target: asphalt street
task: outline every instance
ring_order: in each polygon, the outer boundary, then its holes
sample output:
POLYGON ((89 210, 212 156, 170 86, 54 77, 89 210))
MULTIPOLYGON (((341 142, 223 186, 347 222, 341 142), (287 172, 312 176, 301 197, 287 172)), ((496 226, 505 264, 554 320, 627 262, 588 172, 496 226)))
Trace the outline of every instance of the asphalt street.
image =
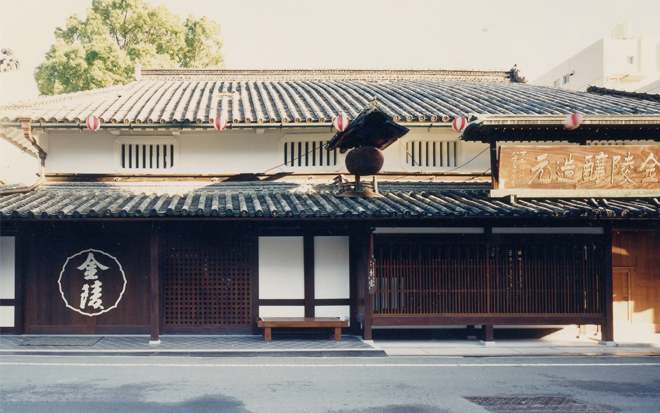
MULTIPOLYGON (((9 413, 74 412, 96 413, 105 412, 317 412, 368 413, 484 412, 488 411, 465 397, 504 396, 562 396, 589 404, 592 410, 573 410, 583 412, 658 412, 660 408, 660 357, 589 357, 447 358, 435 357, 413 358, 250 358, 106 357, 1 356, 0 361, 0 411, 9 413)), ((539 412, 531 409, 518 412, 539 412)))

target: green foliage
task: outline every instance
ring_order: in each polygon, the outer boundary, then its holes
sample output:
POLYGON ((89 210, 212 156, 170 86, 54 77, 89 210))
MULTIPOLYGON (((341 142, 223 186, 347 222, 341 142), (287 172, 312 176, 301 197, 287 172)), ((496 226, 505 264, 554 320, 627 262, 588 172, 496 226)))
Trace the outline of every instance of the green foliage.
POLYGON ((143 67, 158 68, 183 67, 195 68, 223 66, 224 57, 221 52, 220 25, 206 17, 200 19, 190 16, 182 23, 180 17, 173 14, 163 6, 154 7, 144 0, 93 0, 92 7, 88 10, 86 19, 82 20, 74 15, 67 20, 65 28, 57 28, 55 32, 56 41, 46 55, 46 61, 36 68, 35 77, 40 93, 47 95, 75 92, 130 82, 137 60, 143 67))

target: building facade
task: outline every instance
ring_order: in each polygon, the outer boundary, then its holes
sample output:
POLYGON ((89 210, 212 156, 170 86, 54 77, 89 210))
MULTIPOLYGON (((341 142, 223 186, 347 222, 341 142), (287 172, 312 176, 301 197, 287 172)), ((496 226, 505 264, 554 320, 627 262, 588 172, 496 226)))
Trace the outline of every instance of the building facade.
POLYGON ((516 72, 426 71, 253 71, 143 70, 140 79, 129 85, 54 97, 0 108, 1 136, 42 159, 42 177, 32 188, 5 186, 0 193, 0 218, 2 222, 2 270, 0 280, 1 331, 16 334, 150 334, 155 341, 160 334, 257 333, 257 316, 336 317, 350 321, 349 331, 369 339, 374 329, 481 325, 490 340, 495 326, 598 324, 605 340, 613 340, 615 314, 623 315, 623 296, 628 302, 627 322, 655 330, 660 282, 655 251, 660 247, 658 191, 653 188, 624 196, 623 192, 559 197, 547 193, 529 198, 497 193, 497 151, 514 141, 533 146, 538 139, 555 146, 567 141, 579 148, 613 140, 625 145, 646 145, 655 156, 660 103, 645 98, 578 93, 520 83, 516 72), (342 150, 325 148, 336 133, 331 120, 342 114, 354 119, 373 100, 391 121, 411 131, 384 151, 384 165, 378 176, 363 178, 379 194, 375 197, 348 197, 343 193, 355 178, 347 174, 342 150), (563 130, 564 118, 577 107, 584 115, 584 124, 573 135, 563 130), (451 128, 451 120, 463 116, 471 122, 462 135, 451 128), (91 115, 99 118, 102 126, 94 133, 84 125, 91 115), (218 117, 228 125, 220 132, 213 126, 218 117))
POLYGON ((557 65, 532 82, 532 84, 559 87, 571 90, 584 91, 590 86, 633 92, 640 92, 656 94, 660 93, 660 41, 647 35, 639 36, 633 36, 627 22, 613 28, 611 36, 602 38, 573 56, 557 65))

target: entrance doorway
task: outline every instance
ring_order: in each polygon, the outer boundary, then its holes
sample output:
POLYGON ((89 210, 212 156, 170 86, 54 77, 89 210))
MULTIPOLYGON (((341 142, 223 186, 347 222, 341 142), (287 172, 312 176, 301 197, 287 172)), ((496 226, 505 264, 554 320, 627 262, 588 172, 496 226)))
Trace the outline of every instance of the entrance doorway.
POLYGON ((631 287, 632 279, 632 267, 613 267, 613 316, 616 330, 617 329, 629 327, 632 322, 632 307, 631 309, 632 299, 631 295, 632 293, 631 287))
POLYGON ((224 232, 200 231, 166 235, 161 244, 163 287, 163 325, 165 333, 189 333, 193 334, 208 333, 252 333, 254 321, 253 312, 253 256, 248 238, 244 234, 224 232))

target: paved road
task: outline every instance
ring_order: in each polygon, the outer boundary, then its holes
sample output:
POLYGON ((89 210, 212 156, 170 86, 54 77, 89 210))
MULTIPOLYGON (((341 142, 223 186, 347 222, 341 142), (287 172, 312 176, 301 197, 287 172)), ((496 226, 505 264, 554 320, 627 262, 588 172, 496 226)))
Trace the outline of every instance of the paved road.
POLYGON ((375 359, 353 358, 331 359, 301 358, 263 358, 257 359, 217 358, 139 357, 67 357, 3 356, 0 360, 0 411, 28 413, 49 412, 160 412, 296 412, 389 413, 486 412, 482 408, 463 398, 471 396, 563 396, 573 398, 613 412, 660 412, 660 357, 436 358, 399 358, 375 359))

